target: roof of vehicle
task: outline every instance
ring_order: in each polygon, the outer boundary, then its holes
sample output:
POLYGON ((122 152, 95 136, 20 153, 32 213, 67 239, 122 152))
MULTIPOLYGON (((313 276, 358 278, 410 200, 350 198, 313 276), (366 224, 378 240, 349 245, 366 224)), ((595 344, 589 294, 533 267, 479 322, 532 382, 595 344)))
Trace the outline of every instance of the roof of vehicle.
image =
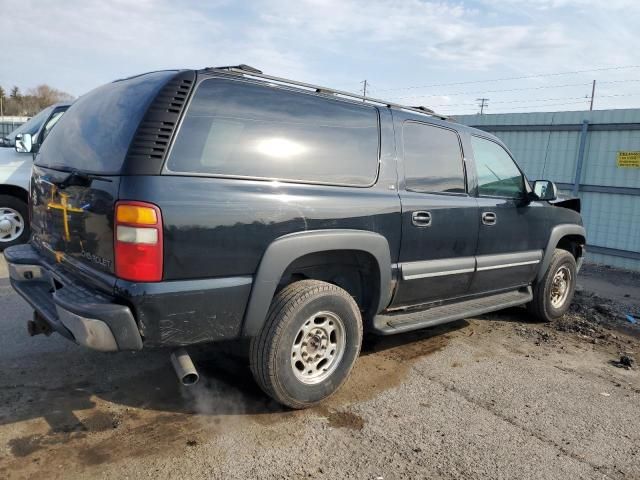
POLYGON ((72 105, 73 101, 60 101, 62 102, 58 102, 52 105, 51 106, 55 108, 68 106, 72 105))

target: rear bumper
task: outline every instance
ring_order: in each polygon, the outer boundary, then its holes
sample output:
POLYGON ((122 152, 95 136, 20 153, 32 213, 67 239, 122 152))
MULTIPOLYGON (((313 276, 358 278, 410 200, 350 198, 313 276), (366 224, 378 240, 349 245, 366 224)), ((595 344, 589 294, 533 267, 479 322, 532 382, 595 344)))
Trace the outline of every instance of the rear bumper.
POLYGON ((12 286, 35 310, 52 329, 65 337, 94 350, 103 351, 138 350, 142 349, 142 338, 132 313, 128 307, 117 303, 114 298, 80 284, 76 282, 58 266, 48 262, 28 244, 7 248, 4 253, 8 266, 12 286))

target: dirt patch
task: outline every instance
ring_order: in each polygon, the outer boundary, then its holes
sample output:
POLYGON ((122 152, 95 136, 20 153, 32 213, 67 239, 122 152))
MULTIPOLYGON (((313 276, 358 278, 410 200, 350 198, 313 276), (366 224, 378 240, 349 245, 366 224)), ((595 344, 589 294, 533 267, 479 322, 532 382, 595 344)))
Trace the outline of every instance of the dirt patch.
POLYGON ((518 335, 531 340, 537 345, 548 344, 554 344, 558 343, 557 336, 548 330, 543 328, 522 326, 516 326, 515 331, 518 335))
POLYGON ((365 422, 361 417, 354 413, 347 411, 329 411, 326 417, 330 426, 334 428, 344 428, 359 431, 363 429, 365 422))
POLYGON ((606 298, 585 290, 577 290, 568 313, 563 322, 557 322, 557 329, 561 331, 571 331, 594 338, 598 338, 604 334, 603 328, 616 331, 640 338, 640 305, 629 305, 610 298, 606 298))

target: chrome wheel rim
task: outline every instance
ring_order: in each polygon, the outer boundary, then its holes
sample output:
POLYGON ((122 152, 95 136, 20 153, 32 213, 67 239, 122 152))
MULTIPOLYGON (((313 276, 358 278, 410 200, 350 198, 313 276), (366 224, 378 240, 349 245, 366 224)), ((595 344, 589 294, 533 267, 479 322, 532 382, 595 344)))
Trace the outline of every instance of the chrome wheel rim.
POLYGON ((315 314, 306 320, 296 335, 291 350, 291 366, 297 379, 306 384, 317 384, 329 377, 337 368, 344 354, 346 340, 344 323, 340 317, 332 312, 323 311, 315 314))
POLYGON ((10 242, 15 240, 21 236, 25 227, 25 223, 21 214, 17 211, 8 207, 2 207, 0 210, 0 242, 10 242))
POLYGON ((550 297, 551 305, 555 308, 559 308, 563 306, 569 295, 572 276, 570 269, 566 266, 561 266, 554 275, 551 286, 550 297))

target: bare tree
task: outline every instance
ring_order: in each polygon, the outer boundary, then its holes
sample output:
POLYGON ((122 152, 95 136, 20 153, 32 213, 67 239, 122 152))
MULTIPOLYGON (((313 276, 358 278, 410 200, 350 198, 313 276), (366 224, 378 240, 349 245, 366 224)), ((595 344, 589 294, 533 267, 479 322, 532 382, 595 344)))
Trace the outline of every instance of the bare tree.
MULTIPOLYGON (((55 103, 62 101, 68 101, 74 99, 71 95, 67 93, 49 86, 50 85, 42 84, 34 88, 29 89, 26 94, 22 94, 17 86, 12 87, 9 98, 3 100, 3 114, 8 115, 33 116, 41 110, 55 103)), ((3 89, 0 98, 5 94, 3 89)))

